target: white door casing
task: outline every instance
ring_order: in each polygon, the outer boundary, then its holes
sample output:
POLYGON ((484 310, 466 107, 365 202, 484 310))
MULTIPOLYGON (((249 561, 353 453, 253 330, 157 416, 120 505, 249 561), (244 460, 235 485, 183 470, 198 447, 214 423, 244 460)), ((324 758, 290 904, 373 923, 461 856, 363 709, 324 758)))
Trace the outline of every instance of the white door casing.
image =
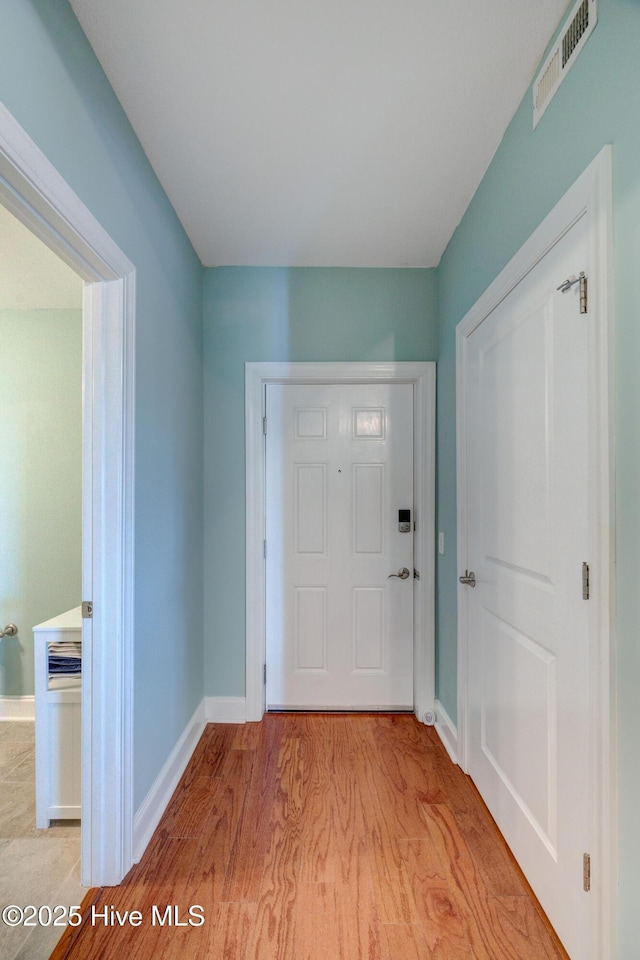
POLYGON ((409 383, 414 387, 414 463, 415 515, 414 558, 421 579, 414 584, 414 711, 421 720, 434 711, 434 542, 435 364, 430 362, 282 363, 249 363, 245 364, 246 460, 246 578, 247 595, 246 618, 246 720, 260 720, 265 710, 265 690, 263 672, 265 662, 266 594, 264 543, 266 525, 265 502, 265 440, 262 423, 266 385, 270 383, 409 383))
POLYGON ((611 669, 611 607, 609 601, 612 523, 609 388, 609 295, 610 173, 607 148, 586 171, 458 327, 458 567, 475 571, 477 587, 459 585, 459 743, 461 764, 473 777, 574 960, 593 960, 613 957, 612 903, 615 893, 614 748, 611 742, 614 673, 611 669), (584 269, 588 279, 588 314, 579 314, 577 286, 563 296, 555 287, 584 269), (584 853, 591 854, 591 892, 583 892, 582 869, 584 853), (582 600, 582 561, 590 564, 590 600, 582 600))
POLYGON ((133 630, 134 425, 135 268, 6 109, 0 103, 0 202, 85 280, 83 307, 83 462, 82 466, 83 534, 82 554, 83 598, 93 601, 93 619, 83 622, 82 721, 82 831, 81 882, 86 886, 117 885, 132 865, 133 796, 132 792, 133 630))
POLYGON ((413 384, 268 384, 266 390, 266 587, 267 591, 266 708, 396 710, 413 709, 413 384), (409 510, 411 519, 399 530, 399 509, 409 510), (402 569, 403 578, 391 575, 402 569))

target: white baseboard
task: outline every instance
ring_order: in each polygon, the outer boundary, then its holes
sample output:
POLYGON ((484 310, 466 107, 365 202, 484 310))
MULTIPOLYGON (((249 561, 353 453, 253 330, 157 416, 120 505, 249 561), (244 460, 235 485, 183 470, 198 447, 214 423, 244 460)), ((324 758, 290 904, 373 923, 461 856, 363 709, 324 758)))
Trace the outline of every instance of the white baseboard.
POLYGON ((196 747, 206 724, 204 699, 199 705, 168 758, 155 781, 134 817, 133 832, 133 844, 134 862, 138 862, 142 856, 196 747))
POLYGON ((444 746, 452 761, 457 764, 458 743, 457 730, 455 725, 440 702, 437 699, 435 703, 436 719, 435 728, 444 746))
POLYGON ((31 695, 29 696, 4 696, 0 697, 0 721, 7 720, 28 720, 33 721, 35 718, 35 697, 31 695))
POLYGON ((224 723, 246 723, 246 698, 242 697, 207 697, 205 700, 205 714, 207 722, 224 723))

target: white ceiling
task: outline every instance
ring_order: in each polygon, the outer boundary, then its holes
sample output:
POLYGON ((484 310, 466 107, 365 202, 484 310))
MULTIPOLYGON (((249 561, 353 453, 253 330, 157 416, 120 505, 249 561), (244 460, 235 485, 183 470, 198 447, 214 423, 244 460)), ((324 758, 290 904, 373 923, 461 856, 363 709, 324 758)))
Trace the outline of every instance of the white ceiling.
POLYGON ((82 309, 83 283, 80 277, 8 211, 0 204, 0 309, 23 310, 46 309, 82 309))
POLYGON ((568 3, 563 0, 236 0, 71 0, 72 6, 198 254, 205 265, 435 266, 485 171, 568 3))

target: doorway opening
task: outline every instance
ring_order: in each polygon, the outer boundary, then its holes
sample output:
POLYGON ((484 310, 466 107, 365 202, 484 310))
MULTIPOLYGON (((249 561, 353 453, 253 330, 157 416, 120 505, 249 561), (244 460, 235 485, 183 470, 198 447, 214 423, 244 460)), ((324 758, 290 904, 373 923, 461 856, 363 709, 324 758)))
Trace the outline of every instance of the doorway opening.
POLYGON ((265 563, 266 515, 266 486, 264 417, 267 384, 410 384, 413 388, 414 437, 413 444, 413 474, 415 497, 414 563, 419 577, 414 580, 413 709, 417 717, 424 722, 433 715, 435 691, 434 664, 434 450, 435 364, 430 362, 319 363, 247 363, 245 367, 246 457, 246 577, 247 595, 246 618, 246 720, 261 720, 265 710, 265 684, 267 585, 265 563))
MULTIPOLYGON (((0 899, 11 903, 17 889, 29 890, 38 903, 59 903, 66 908, 80 903, 85 894, 80 884, 80 695, 81 643, 65 646, 68 657, 51 662, 57 677, 49 679, 47 658, 38 665, 34 630, 42 622, 77 607, 81 600, 82 280, 4 208, 0 206, 0 333, 4 372, 0 385, 0 448, 6 452, 0 477, 0 627, 4 635, 0 640, 0 899), (55 746, 36 734, 35 707, 49 709, 57 733, 55 746), (38 776, 39 763, 53 759, 45 779, 38 776), (41 665, 42 696, 33 695, 41 665), (46 823, 38 815, 38 803, 46 805, 46 823)), ((46 954, 58 939, 59 930, 22 928, 5 930, 4 955, 10 958, 24 950, 46 954)))
POLYGON ((132 849, 132 713, 133 707, 132 640, 133 633, 134 401, 135 268, 14 119, 0 104, 0 203, 84 281, 82 320, 82 600, 92 603, 92 618, 82 619, 82 778, 81 883, 86 886, 118 884, 133 862, 132 849))

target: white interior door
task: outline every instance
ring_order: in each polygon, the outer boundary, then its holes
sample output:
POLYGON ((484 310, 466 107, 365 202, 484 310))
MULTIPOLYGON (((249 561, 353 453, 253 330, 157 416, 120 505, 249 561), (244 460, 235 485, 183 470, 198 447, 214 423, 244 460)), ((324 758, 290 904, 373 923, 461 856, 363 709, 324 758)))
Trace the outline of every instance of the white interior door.
POLYGON ((588 443, 588 317, 580 313, 579 283, 563 294, 556 287, 587 268, 586 224, 581 219, 466 339, 465 354, 468 565, 476 578, 475 587, 464 585, 468 611, 468 686, 470 729, 470 773, 543 906, 573 960, 589 958, 589 896, 583 889, 583 857, 591 848, 590 694, 588 602, 583 596, 583 564, 591 558, 588 443))
POLYGON ((413 709, 413 386, 409 384, 340 384, 316 385, 268 384, 267 389, 266 492, 267 708, 332 709, 413 709), (399 530, 399 510, 411 511, 405 533, 399 530))

